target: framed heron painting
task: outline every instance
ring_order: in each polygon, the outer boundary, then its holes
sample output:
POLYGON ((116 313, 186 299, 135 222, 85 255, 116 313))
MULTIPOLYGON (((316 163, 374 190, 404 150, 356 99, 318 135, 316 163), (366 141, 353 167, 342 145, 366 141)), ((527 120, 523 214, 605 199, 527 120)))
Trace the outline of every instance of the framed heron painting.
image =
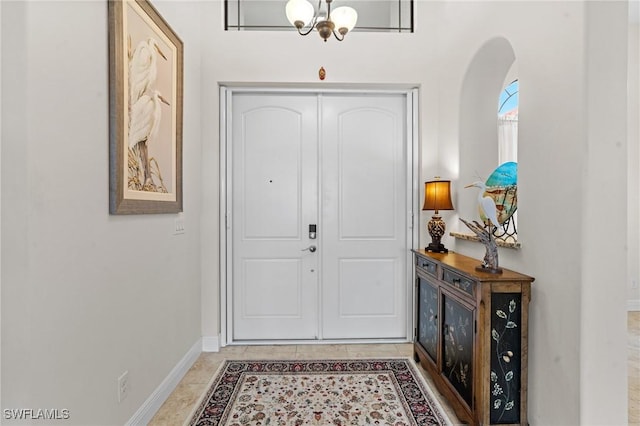
POLYGON ((125 214, 177 213, 182 211, 182 108, 183 86, 183 43, 153 6, 147 0, 109 0, 109 40, 110 142, 110 214, 125 214))

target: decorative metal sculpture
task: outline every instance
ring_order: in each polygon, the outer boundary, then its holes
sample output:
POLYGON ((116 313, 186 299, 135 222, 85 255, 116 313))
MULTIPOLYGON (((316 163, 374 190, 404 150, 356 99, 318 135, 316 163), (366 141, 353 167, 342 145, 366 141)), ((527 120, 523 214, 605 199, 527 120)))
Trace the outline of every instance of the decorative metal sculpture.
POLYGON ((478 222, 474 220, 473 224, 468 222, 461 218, 460 219, 463 223, 478 236, 480 242, 484 244, 486 249, 486 252, 481 266, 476 267, 476 270, 483 272, 493 273, 497 274, 502 273, 502 269, 498 265, 498 255, 497 246, 493 234, 478 222))

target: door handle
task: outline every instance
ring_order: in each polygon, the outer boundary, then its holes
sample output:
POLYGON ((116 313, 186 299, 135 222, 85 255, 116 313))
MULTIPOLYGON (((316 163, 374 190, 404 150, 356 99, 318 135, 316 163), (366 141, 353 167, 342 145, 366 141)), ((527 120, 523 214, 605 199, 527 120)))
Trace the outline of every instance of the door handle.
POLYGON ((318 248, 314 245, 310 245, 310 246, 306 248, 301 250, 302 251, 307 251, 307 250, 311 252, 312 253, 316 251, 317 249, 318 248))

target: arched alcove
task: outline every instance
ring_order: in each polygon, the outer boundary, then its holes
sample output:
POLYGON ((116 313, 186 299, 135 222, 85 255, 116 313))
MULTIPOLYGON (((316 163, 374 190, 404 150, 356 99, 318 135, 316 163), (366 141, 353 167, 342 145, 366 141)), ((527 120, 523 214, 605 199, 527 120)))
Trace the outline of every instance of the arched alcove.
MULTIPOLYGON (((461 90, 459 130, 459 159, 458 200, 457 213, 466 220, 479 220, 476 205, 478 188, 464 189, 464 186, 478 180, 485 181, 498 165, 497 106, 498 98, 508 79, 513 79, 517 74, 516 56, 511 44, 505 38, 497 37, 484 43, 473 57, 465 74, 461 90)), ((468 233, 465 228, 460 228, 463 233, 468 233)))

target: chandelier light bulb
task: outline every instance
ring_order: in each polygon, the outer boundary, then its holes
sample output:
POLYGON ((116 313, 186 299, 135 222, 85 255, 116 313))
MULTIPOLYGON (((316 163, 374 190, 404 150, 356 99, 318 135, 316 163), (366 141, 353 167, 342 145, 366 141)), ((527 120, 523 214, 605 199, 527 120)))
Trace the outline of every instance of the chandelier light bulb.
POLYGON ((331 12, 331 20, 334 22, 335 26, 338 30, 343 36, 354 28, 356 24, 358 16, 356 10, 350 7, 346 6, 342 6, 337 8, 331 12))
POLYGON ((314 15, 315 10, 312 4, 306 0, 289 0, 286 6, 286 14, 287 18, 292 25, 299 29, 307 25, 312 19, 314 15))

